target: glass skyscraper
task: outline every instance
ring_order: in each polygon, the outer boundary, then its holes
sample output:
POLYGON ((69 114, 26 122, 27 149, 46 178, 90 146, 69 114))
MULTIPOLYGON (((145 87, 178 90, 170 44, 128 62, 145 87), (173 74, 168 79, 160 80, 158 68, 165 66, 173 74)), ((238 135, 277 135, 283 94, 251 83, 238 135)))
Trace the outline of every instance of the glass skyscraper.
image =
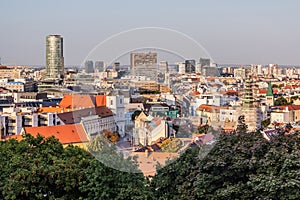
POLYGON ((46 77, 49 78, 63 78, 64 72, 64 66, 63 47, 63 38, 59 35, 48 35, 46 38, 46 77))

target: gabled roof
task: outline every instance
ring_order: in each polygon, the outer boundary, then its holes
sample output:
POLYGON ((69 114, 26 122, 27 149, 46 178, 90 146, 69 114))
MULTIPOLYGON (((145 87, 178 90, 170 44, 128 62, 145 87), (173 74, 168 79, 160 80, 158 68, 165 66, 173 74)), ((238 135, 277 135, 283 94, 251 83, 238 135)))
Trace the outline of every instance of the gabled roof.
POLYGON ((106 106, 106 96, 104 95, 97 95, 95 96, 96 106, 106 106))
MULTIPOLYGON (((62 144, 71 144, 88 142, 89 141, 82 125, 80 124, 74 124, 70 125, 65 125, 51 126, 31 127, 25 127, 24 130, 26 134, 29 134, 35 137, 38 135, 38 134, 47 138, 53 136, 59 140, 62 144)), ((12 136, 7 136, 6 139, 13 139, 21 140, 23 136, 19 135, 14 135, 12 136)))
POLYGON ((143 111, 136 117, 135 121, 139 121, 143 119, 147 119, 148 115, 145 115, 147 114, 143 111))
POLYGON ((286 106, 275 106, 272 108, 278 108, 280 110, 286 110, 287 107, 289 111, 294 110, 300 110, 300 105, 288 105, 286 106))
POLYGON ((104 106, 101 106, 97 107, 89 108, 77 110, 70 112, 58 113, 58 117, 66 124, 71 124, 78 123, 80 122, 82 117, 86 117, 92 115, 97 115, 101 118, 104 118, 109 117, 114 115, 110 109, 104 106))
POLYGON ((78 109, 84 108, 95 107, 95 97, 91 95, 84 95, 76 94, 74 95, 64 95, 64 96, 59 105, 61 108, 78 109))
POLYGON ((221 108, 229 108, 227 107, 214 106, 205 104, 202 104, 196 109, 204 112, 215 112, 219 113, 221 108))

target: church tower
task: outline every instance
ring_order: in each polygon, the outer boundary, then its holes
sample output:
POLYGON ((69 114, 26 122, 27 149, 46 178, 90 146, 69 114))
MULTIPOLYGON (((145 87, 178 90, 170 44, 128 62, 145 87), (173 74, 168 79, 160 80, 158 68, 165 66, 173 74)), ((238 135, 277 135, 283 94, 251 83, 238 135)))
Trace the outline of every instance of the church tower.
POLYGON ((269 106, 274 106, 274 97, 271 83, 270 81, 268 84, 268 87, 266 95, 266 104, 269 106))

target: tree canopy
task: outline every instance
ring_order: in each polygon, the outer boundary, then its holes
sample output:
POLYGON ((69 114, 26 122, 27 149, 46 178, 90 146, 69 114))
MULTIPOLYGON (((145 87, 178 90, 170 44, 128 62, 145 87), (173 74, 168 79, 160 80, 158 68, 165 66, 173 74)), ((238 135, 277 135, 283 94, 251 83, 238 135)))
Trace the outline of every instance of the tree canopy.
POLYGON ((196 149, 189 150, 173 163, 160 170, 153 180, 152 185, 156 198, 163 199, 298 199, 300 196, 300 138, 296 135, 280 135, 274 138, 270 142, 265 140, 259 132, 253 133, 240 132, 239 134, 225 135, 221 135, 217 144, 211 150, 208 155, 202 158, 196 149))
POLYGON ((270 141, 263 138, 260 132, 249 133, 241 131, 235 134, 221 134, 214 144, 189 147, 180 157, 165 167, 158 169, 157 173, 150 181, 140 173, 129 173, 115 169, 106 165, 99 161, 110 155, 110 160, 123 168, 129 168, 131 172, 137 169, 136 163, 130 159, 126 159, 113 148, 109 148, 107 139, 95 138, 89 146, 90 153, 73 145, 64 148, 55 137, 45 138, 39 136, 35 138, 27 134, 22 141, 13 140, 0 141, 0 199, 187 199, 191 200, 196 199, 299 199, 300 195, 300 138, 298 134, 286 135, 281 133, 277 136, 272 137, 270 141), (98 157, 93 154, 98 152, 102 157, 98 157), (208 151, 207 155, 202 153, 208 151))
POLYGON ((107 167, 89 153, 78 147, 71 145, 65 148, 54 137, 44 138, 41 136, 34 137, 30 135, 26 135, 24 139, 19 142, 13 139, 0 142, 0 199, 126 199, 130 196, 134 196, 134 199, 149 199, 147 196, 147 189, 143 189, 148 182, 141 173, 131 173, 123 172, 107 167))
POLYGON ((290 103, 285 99, 287 98, 281 97, 277 98, 274 102, 274 105, 277 106, 282 106, 288 105, 292 104, 290 103))

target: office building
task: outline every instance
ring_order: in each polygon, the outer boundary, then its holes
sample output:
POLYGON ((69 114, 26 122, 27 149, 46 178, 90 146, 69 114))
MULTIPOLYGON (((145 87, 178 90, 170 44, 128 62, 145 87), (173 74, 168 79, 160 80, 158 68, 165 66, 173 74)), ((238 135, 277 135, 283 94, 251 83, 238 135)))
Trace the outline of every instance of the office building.
POLYGON ((134 67, 131 71, 131 75, 136 76, 145 76, 147 80, 156 81, 158 80, 158 66, 155 64, 151 64, 153 65, 139 65, 134 67))
POLYGON ((92 60, 87 60, 86 62, 85 60, 84 69, 85 67, 85 72, 88 73, 94 73, 94 69, 93 62, 92 60))
POLYGON ((131 65, 131 69, 137 66, 144 65, 157 65, 157 53, 155 52, 149 52, 145 53, 131 53, 130 58, 131 65))
POLYGON ((104 61, 96 61, 95 64, 95 70, 99 72, 102 72, 106 70, 105 64, 104 61))
POLYGON ((195 73, 196 71, 196 61, 194 60, 186 60, 185 63, 185 73, 195 73))
POLYGON ((59 35, 48 35, 46 38, 46 78, 63 78, 64 74, 64 66, 63 47, 63 38, 59 35))
POLYGON ((208 58, 200 58, 199 62, 201 67, 206 66, 210 66, 210 59, 208 58))
POLYGON ((220 72, 216 64, 212 64, 209 66, 206 65, 202 67, 202 72, 201 70, 202 75, 207 77, 208 76, 215 77, 220 76, 220 72))

